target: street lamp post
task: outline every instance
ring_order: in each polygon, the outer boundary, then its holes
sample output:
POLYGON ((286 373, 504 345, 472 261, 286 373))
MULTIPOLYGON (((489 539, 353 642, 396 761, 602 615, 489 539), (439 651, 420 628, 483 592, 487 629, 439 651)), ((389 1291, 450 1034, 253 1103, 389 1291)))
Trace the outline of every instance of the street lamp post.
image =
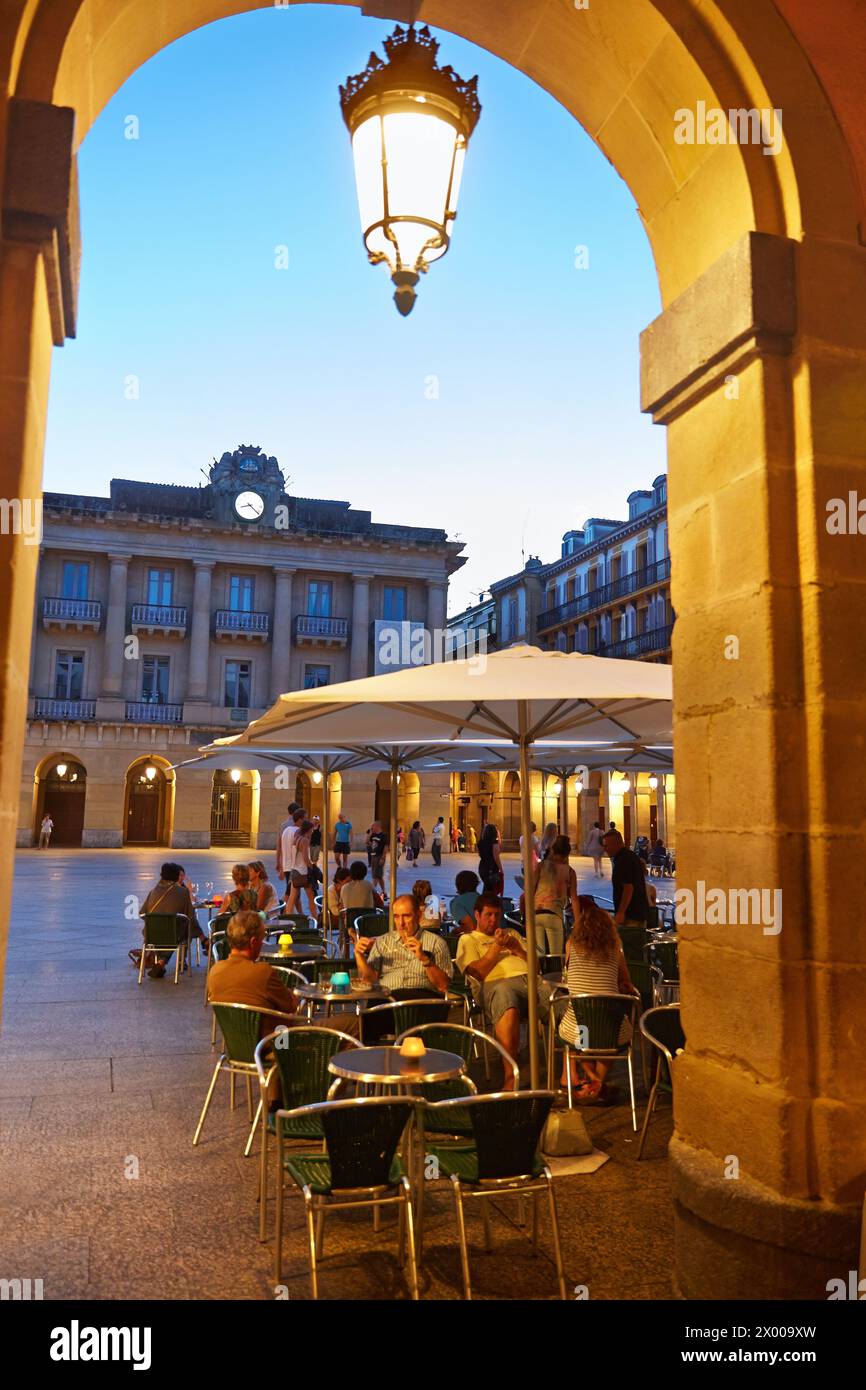
POLYGON ((427 28, 397 28, 384 43, 388 62, 371 53, 365 72, 349 78, 340 89, 341 112, 351 136, 362 234, 371 264, 387 263, 395 289, 395 304, 404 317, 412 311, 419 275, 448 250, 467 144, 481 111, 477 95, 477 78, 462 80, 450 66, 439 67, 436 60, 439 45, 427 28))

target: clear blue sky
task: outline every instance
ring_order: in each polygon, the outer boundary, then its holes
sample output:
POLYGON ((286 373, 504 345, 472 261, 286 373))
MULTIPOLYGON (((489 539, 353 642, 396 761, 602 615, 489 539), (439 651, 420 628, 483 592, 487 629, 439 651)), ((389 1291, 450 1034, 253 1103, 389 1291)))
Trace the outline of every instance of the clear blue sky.
POLYGON ((81 148, 80 165, 84 255, 77 340, 55 353, 46 454, 46 489, 106 495, 111 476, 193 483, 222 451, 250 442, 277 456, 297 495, 347 499, 382 521, 440 526, 466 542, 469 561, 452 583, 451 612, 522 563, 521 552, 556 558, 562 533, 591 515, 626 516, 625 495, 665 469, 664 432, 639 414, 638 333, 660 310, 650 249, 629 191, 572 117, 528 78, 479 49, 442 31, 439 61, 478 78, 483 114, 470 144, 451 249, 422 280, 412 316, 399 317, 386 269, 369 267, 361 242, 350 145, 338 105, 338 83, 359 70, 393 25, 364 18, 354 8, 305 6, 254 11, 202 28, 170 46, 135 73, 101 114, 81 148), (289 246, 289 270, 276 270, 274 247, 289 246), (589 270, 574 268, 577 245, 589 247, 589 270), (139 140, 124 138, 129 114, 140 121, 139 140), (139 377, 140 399, 126 399, 125 380, 139 377), (427 399, 432 376, 438 377, 439 399, 427 399))

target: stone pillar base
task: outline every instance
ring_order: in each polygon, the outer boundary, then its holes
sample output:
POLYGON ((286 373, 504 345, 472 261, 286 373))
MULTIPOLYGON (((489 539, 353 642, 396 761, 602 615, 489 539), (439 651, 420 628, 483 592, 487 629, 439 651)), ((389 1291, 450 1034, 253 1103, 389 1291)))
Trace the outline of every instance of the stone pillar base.
POLYGON ((202 849, 210 849, 210 831, 201 831, 179 830, 172 835, 171 848, 202 849))
POLYGON ((82 835, 81 847, 98 849, 113 848, 123 848, 123 838, 121 830, 91 828, 84 828, 82 835))
POLYGON ((739 1300, 827 1300, 829 1280, 842 1279, 847 1286, 849 1271, 857 1269, 860 1220, 859 1205, 842 1207, 784 1198, 745 1176, 725 1179, 723 1162, 706 1151, 693 1148, 675 1136, 669 1147, 671 1180, 675 1214, 677 1293, 686 1299, 739 1300))

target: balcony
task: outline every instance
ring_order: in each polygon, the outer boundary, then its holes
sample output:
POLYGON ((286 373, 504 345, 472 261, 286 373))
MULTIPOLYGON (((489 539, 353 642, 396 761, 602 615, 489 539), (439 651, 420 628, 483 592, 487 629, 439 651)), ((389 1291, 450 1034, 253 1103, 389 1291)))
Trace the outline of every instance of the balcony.
POLYGON ((145 701, 126 702, 125 717, 127 722, 146 724, 175 725, 182 722, 183 712, 183 704, 165 704, 144 700, 145 701))
POLYGON ((51 597, 42 599, 42 619, 44 628, 49 629, 85 631, 98 631, 101 624, 101 603, 89 600, 51 597))
POLYGON ((616 642, 601 646, 597 654, 602 657, 631 659, 660 654, 668 650, 671 644, 672 623, 616 642))
POLYGON ((267 643, 269 633, 269 614, 230 610, 218 610, 215 615, 215 637, 220 638, 228 638, 232 640, 256 640, 267 643))
POLYGON ((333 648, 346 646, 348 639, 348 620, 339 618, 309 615, 298 615, 295 620, 295 640, 298 645, 321 646, 333 648))
POLYGON ((74 722, 83 721, 91 721, 95 719, 95 700, 82 700, 43 698, 35 699, 34 718, 52 721, 74 722))
POLYGON ((537 620, 537 629, 539 633, 582 616, 644 589, 651 588, 670 579, 670 557, 666 556, 653 564, 619 577, 609 583, 540 613, 537 620))
POLYGON ((185 607, 159 605, 136 604, 132 606, 131 625, 133 633, 185 636, 187 628, 187 611, 185 607))

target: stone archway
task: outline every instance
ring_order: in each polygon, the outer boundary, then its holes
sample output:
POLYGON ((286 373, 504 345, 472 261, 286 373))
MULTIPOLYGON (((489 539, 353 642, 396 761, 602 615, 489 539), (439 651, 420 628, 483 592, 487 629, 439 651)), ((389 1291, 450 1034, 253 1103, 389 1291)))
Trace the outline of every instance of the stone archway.
POLYGON ((39 845, 41 822, 46 815, 50 817, 53 824, 50 840, 51 847, 81 847, 84 827, 87 784, 87 767, 76 757, 63 753, 49 756, 40 763, 34 779, 34 798, 33 843, 39 845))
POLYGON ((167 760, 159 756, 139 758, 131 764, 126 774, 125 785, 123 830, 124 844, 140 846, 170 845, 172 841, 175 777, 167 760))
MULTIPOLYGON (((866 794, 850 751, 866 741, 866 648, 856 639, 862 567, 856 536, 828 536, 825 503, 866 483, 866 140, 856 42, 865 22, 856 0, 835 0, 831 14, 807 1, 621 0, 578 11, 565 0, 425 0, 422 20, 485 46, 541 84, 582 123, 631 188, 652 245, 665 309, 643 337, 642 406, 668 428, 675 699, 679 883, 783 890, 786 926, 780 935, 739 937, 718 926, 684 930, 681 969, 688 1050, 678 1066, 675 1138, 671 1149, 677 1205, 679 1286, 687 1295, 823 1297, 826 1281, 854 1266, 866 1147, 866 1104, 859 1053, 866 961, 858 924, 835 901, 836 880, 861 894, 866 794), (702 103, 717 109, 781 109, 785 143, 775 159, 753 145, 678 145, 672 115, 702 103), (736 1154, 741 1179, 725 1182, 724 1158, 736 1154)), ((38 496, 51 347, 73 327, 75 307, 75 225, 66 196, 75 185, 70 152, 124 78, 167 43, 201 24, 254 7, 250 0, 116 0, 10 0, 0 34, 3 89, 17 99, 0 107, 0 156, 6 153, 0 305, 0 398, 4 404, 1 491, 6 498, 38 496), (40 178, 28 178, 28 155, 38 146, 40 178)), ((36 552, 13 533, 0 535, 0 605, 9 618, 0 635, 1 848, 11 850, 23 734, 36 552)))

